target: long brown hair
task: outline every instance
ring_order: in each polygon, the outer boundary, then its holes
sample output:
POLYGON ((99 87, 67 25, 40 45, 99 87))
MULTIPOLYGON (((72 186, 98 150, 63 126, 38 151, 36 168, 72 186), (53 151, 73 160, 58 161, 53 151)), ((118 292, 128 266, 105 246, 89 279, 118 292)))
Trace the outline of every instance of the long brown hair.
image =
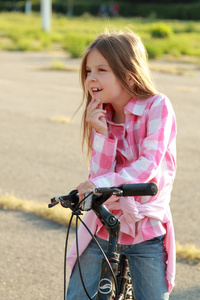
POLYGON ((154 95, 157 93, 155 86, 151 78, 148 63, 148 59, 146 50, 143 45, 139 36, 131 31, 124 32, 120 32, 104 33, 100 34, 88 47, 83 57, 81 67, 81 80, 83 91, 83 100, 81 104, 82 106, 84 103, 84 111, 82 121, 82 128, 83 132, 82 139, 82 144, 86 143, 88 148, 88 156, 91 152, 92 147, 91 142, 91 129, 86 120, 86 113, 87 107, 91 100, 91 96, 86 88, 85 83, 87 74, 86 73, 86 63, 88 54, 94 49, 98 50, 107 61, 113 72, 120 81, 123 88, 133 97, 139 99, 145 99, 154 95), (134 85, 130 86, 126 80, 127 74, 132 77, 134 81, 134 85))

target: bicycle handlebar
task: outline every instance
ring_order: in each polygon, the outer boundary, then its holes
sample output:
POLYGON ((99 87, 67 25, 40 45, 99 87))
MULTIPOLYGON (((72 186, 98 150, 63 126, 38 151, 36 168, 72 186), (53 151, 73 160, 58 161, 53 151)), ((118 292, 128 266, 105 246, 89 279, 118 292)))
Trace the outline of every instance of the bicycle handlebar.
POLYGON ((158 188, 156 184, 152 182, 151 183, 131 184, 124 184, 117 187, 109 187, 95 188, 94 191, 86 195, 84 199, 80 202, 79 203, 78 191, 76 190, 71 191, 68 195, 60 196, 55 197, 51 199, 51 204, 49 204, 49 208, 53 207, 54 206, 60 202, 63 207, 69 208, 72 210, 80 208, 82 210, 88 210, 92 209, 93 201, 93 199, 96 203, 98 202, 102 204, 103 203, 110 197, 113 195, 115 195, 119 197, 136 196, 153 196, 157 194, 158 188))
POLYGON ((158 188, 156 184, 152 182, 150 183, 132 184, 124 184, 116 188, 117 187, 103 188, 97 188, 93 191, 96 193, 99 193, 112 192, 112 195, 123 196, 144 196, 146 195, 153 196, 157 194, 158 188))
POLYGON ((152 182, 151 183, 137 184, 131 184, 123 185, 120 187, 123 191, 123 196, 143 196, 147 195, 152 196, 156 195, 158 191, 158 188, 156 184, 152 182))

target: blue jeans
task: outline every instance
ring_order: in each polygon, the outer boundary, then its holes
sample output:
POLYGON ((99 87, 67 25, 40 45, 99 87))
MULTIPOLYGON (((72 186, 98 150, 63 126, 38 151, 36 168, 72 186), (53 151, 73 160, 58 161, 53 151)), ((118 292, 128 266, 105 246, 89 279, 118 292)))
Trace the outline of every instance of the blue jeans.
MULTIPOLYGON (((135 297, 136 300, 165 300, 169 299, 169 295, 165 276, 166 266, 166 252, 163 244, 164 236, 162 236, 134 245, 118 245, 118 252, 127 256, 131 274, 135 297)), ((102 255, 95 242, 92 240, 81 256, 80 260, 82 273, 87 290, 91 298, 95 299, 96 294, 99 281, 101 260, 102 259, 102 255)), ((67 300, 86 300, 88 299, 84 291, 80 280, 78 267, 76 263, 69 282, 67 294, 67 300)), ((107 241, 97 238, 105 252, 107 248, 107 241)))

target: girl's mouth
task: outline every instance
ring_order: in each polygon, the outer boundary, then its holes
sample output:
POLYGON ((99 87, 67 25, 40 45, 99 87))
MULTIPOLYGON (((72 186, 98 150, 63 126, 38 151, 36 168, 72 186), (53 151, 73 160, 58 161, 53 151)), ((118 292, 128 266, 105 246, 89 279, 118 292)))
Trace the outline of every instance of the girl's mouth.
POLYGON ((93 94, 95 94, 103 90, 99 88, 93 88, 91 89, 93 94))

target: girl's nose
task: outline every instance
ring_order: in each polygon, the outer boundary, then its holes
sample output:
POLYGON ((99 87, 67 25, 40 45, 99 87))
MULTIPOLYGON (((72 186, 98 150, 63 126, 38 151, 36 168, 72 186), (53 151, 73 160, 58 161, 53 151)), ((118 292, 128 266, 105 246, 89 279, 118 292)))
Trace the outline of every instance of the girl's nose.
POLYGON ((91 72, 88 77, 88 79, 91 81, 95 81, 93 82, 97 81, 97 80, 96 76, 94 72, 91 72))

